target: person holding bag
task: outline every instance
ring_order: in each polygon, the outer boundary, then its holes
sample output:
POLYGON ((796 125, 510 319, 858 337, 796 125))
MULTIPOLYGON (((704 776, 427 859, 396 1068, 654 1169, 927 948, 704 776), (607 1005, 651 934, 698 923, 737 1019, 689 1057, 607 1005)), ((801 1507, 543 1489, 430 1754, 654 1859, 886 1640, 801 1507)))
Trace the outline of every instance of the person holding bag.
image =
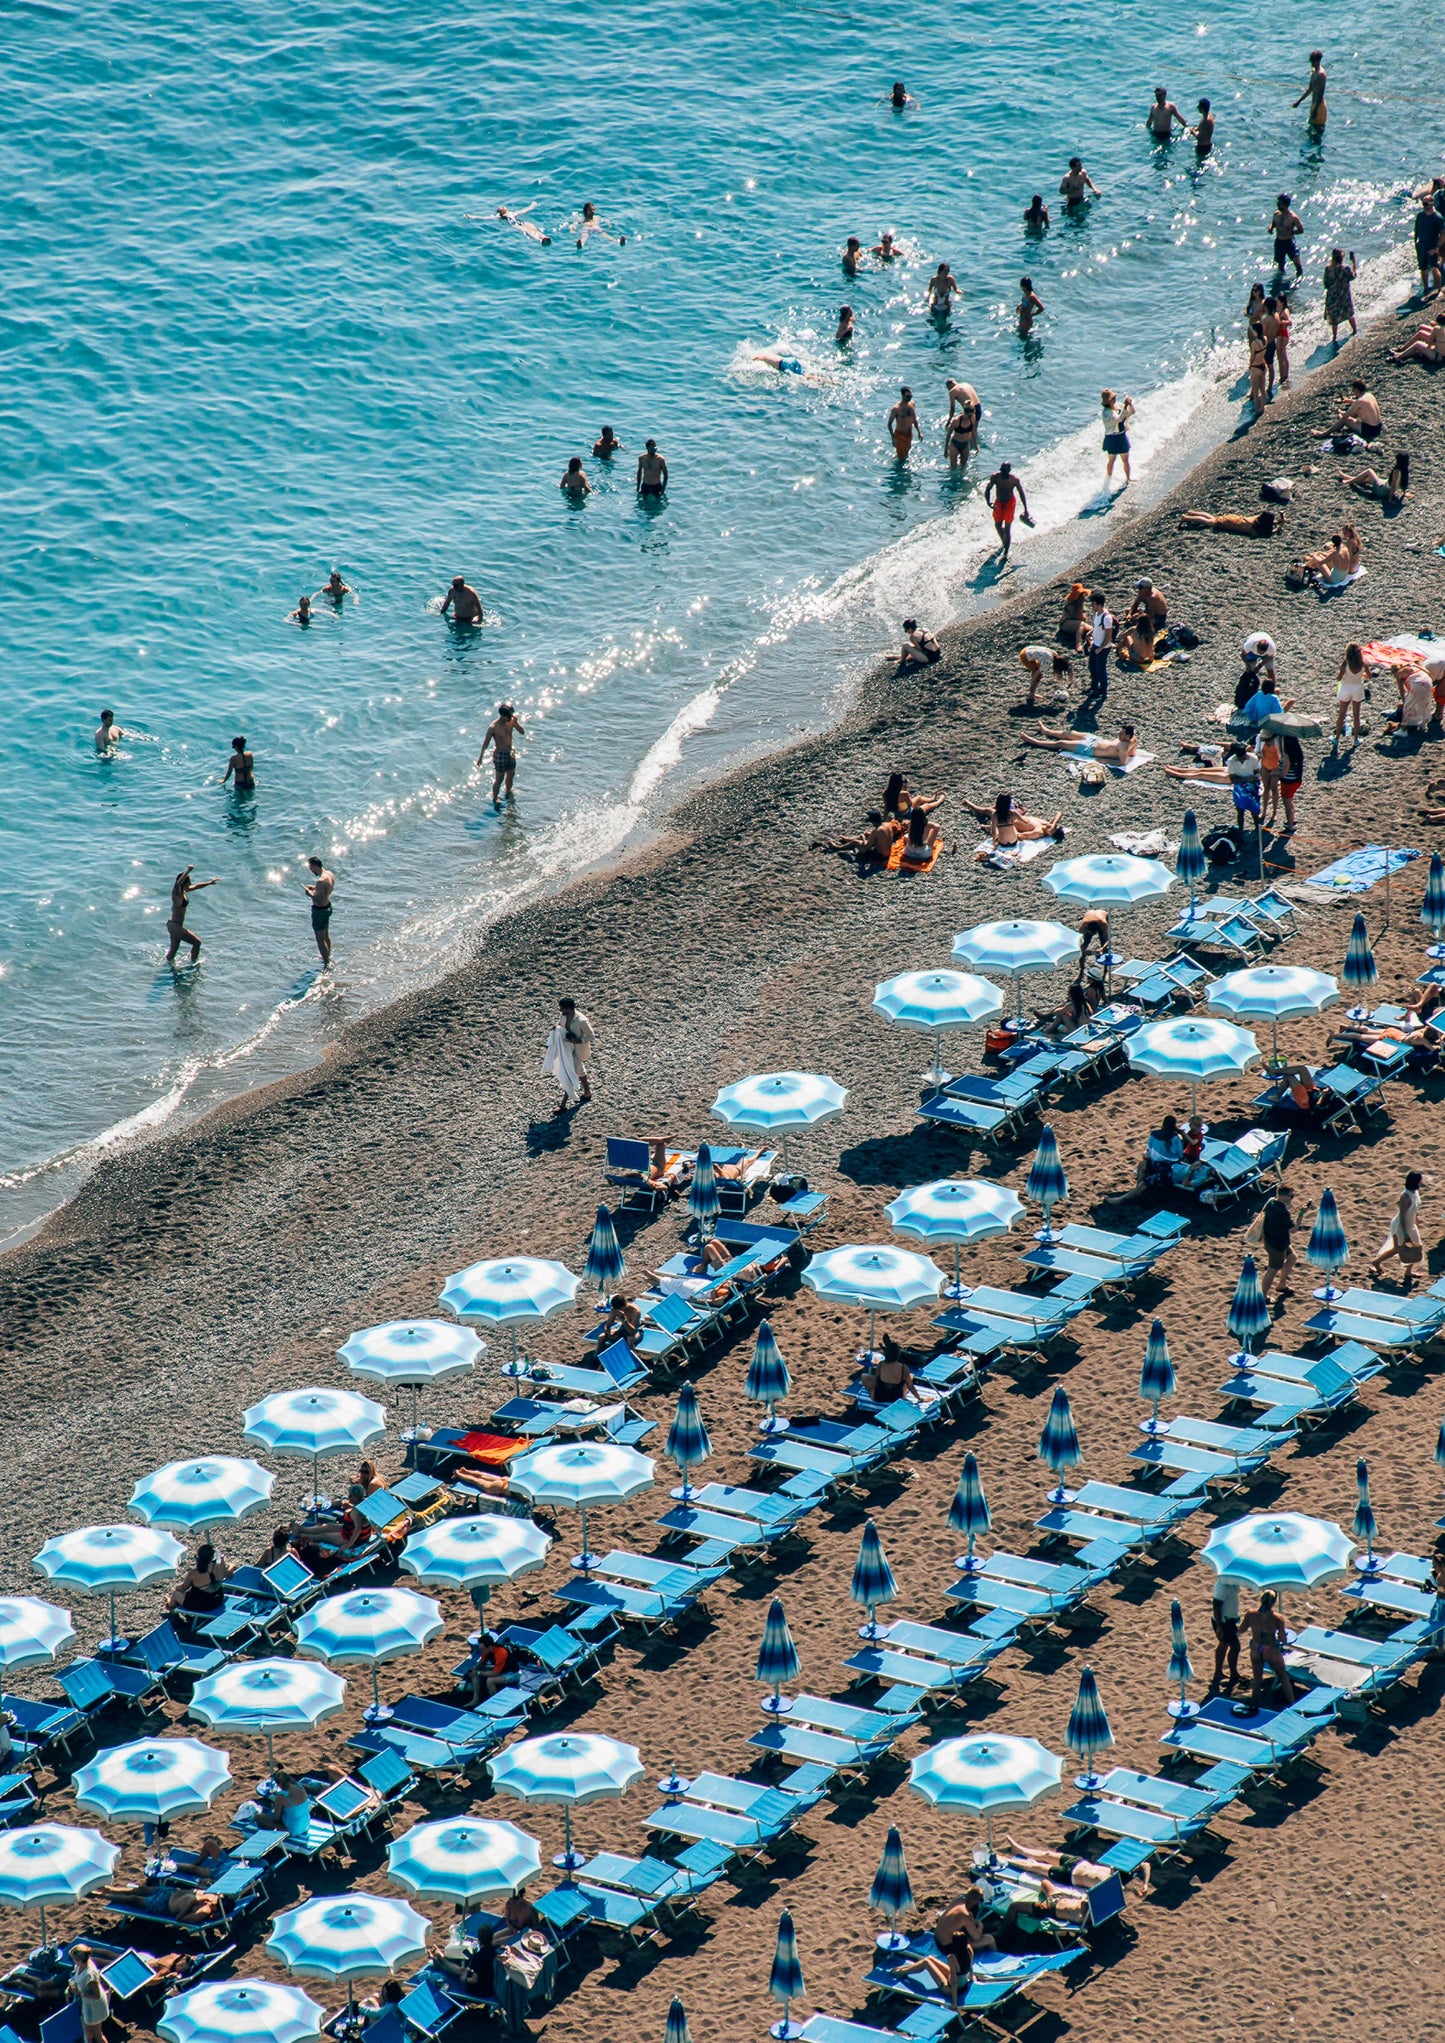
POLYGON ((1384 1262, 1397 1257, 1403 1267, 1402 1288, 1406 1294, 1412 1289, 1416 1270, 1424 1261, 1424 1250, 1419 1221, 1420 1191, 1423 1184, 1423 1173, 1411 1170, 1407 1175, 1387 1236, 1371 1263, 1369 1273, 1372 1278, 1379 1279, 1384 1262))

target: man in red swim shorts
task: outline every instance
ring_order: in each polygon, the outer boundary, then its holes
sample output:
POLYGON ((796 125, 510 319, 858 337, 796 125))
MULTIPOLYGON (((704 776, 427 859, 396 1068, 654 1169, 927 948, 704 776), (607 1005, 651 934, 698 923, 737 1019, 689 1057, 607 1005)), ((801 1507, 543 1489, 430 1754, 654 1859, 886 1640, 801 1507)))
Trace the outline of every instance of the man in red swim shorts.
POLYGON ((1002 461, 985 486, 984 499, 990 504, 994 523, 999 536, 1002 561, 1008 559, 1016 507, 1020 509, 1025 523, 1032 524, 1022 483, 1013 473, 1009 461, 1002 461))

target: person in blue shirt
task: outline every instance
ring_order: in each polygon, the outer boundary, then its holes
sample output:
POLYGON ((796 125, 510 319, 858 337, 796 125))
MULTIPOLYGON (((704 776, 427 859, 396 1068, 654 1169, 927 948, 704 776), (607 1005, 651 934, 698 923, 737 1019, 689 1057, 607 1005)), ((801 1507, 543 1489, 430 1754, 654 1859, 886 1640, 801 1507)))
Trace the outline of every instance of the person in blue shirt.
POLYGON ((1244 705, 1242 713, 1253 729, 1258 730, 1268 717, 1280 714, 1293 706, 1294 698, 1281 699, 1267 679, 1261 675, 1260 685, 1244 705))

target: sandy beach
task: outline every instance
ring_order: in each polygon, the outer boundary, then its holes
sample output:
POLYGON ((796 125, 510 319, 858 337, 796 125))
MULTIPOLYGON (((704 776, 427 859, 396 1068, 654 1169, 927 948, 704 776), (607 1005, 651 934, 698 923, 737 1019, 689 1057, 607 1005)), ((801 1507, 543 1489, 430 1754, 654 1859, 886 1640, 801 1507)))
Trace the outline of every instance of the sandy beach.
MULTIPOLYGON (((105 1163, 41 1234, 0 1261, 4 1396, 12 1444, 4 1585, 35 1591, 30 1558, 53 1532, 120 1517, 137 1476, 190 1451, 240 1452, 240 1411, 272 1388, 344 1379, 334 1350, 355 1327, 432 1312, 449 1272, 508 1249, 583 1261, 608 1134, 705 1140, 715 1091, 749 1071, 807 1067, 849 1087, 849 1109, 794 1152, 830 1203, 816 1246, 888 1238, 881 1206, 902 1187, 946 1174, 997 1177, 1021 1191, 1033 1142, 994 1154, 914 1129, 925 1038, 888 1028, 869 1008, 876 981, 947 959, 955 932, 983 919, 1050 913, 1043 861, 1007 874, 972 863, 980 831, 957 805, 1009 787, 1032 811, 1063 809, 1069 854, 1106 848, 1113 832, 1177 829, 1188 798, 1161 771, 1232 694, 1247 632, 1274 635, 1283 690, 1328 723, 1344 644, 1441 624, 1445 486, 1434 460, 1445 400, 1433 375, 1383 361, 1405 320, 1388 320, 1309 375, 1079 571, 1120 610, 1147 574, 1201 638, 1188 663, 1113 678, 1099 730, 1131 719, 1157 762, 1090 794, 1051 755, 1023 749, 1019 646, 1053 637, 1065 580, 946 634, 944 661, 919 679, 880 670, 840 728, 695 795, 646 850, 497 926, 472 967, 358 1026, 325 1064, 105 1163), (952 798, 941 814, 960 849, 923 876, 862 875, 809 842, 856 828, 892 769, 952 798), (1374 465, 1404 446, 1416 457, 1412 494, 1396 518, 1348 493, 1319 443, 1355 375, 1370 379, 1387 421, 1374 465), (547 1025, 560 994, 573 993, 597 1031, 593 1104, 563 1118, 536 1072, 547 1025), (1368 575, 1341 594, 1287 591, 1285 568, 1349 517, 1363 534, 1368 575), (1255 512, 1262 480, 1296 480, 1285 535, 1264 542, 1180 531, 1182 508, 1255 512)), ((1366 1724, 1327 1735, 1282 1791, 1251 1792, 1220 1820, 1220 1848, 1165 1876, 1071 1972, 1038 1988, 1036 2036, 1133 2043, 1426 2036, 1438 2025, 1438 1933, 1428 1888, 1445 1814, 1437 1666, 1426 1665, 1366 1724)), ((761 2038, 777 2013, 765 1992, 779 1906, 793 1909, 810 2007, 846 2017, 861 2008, 875 1922, 864 1903, 888 1825, 900 1826, 921 1910, 956 1893, 979 1832, 909 1793, 905 1765, 934 1732, 909 1732, 865 1792, 821 1803, 777 1861, 715 1887, 697 1925, 633 1952, 605 1942, 571 1969, 536 2033, 570 2043, 661 2035, 670 1996, 684 1997, 695 2043, 761 2038)), ((1156 1312, 1167 1326, 1183 1411, 1216 1417, 1229 1346, 1225 1320, 1253 1204, 1203 1213, 1131 1306, 1082 1316, 1049 1368, 996 1368, 975 1403, 876 1486, 871 1507, 901 1591, 893 1614, 940 1622, 958 1541, 944 1521, 965 1446, 979 1455, 999 1544, 1027 1552, 1049 1478, 1034 1453, 1052 1384, 1066 1383, 1090 1475, 1127 1481, 1144 1339, 1156 1312)), ((752 1665, 769 1596, 782 1595, 812 1693, 841 1692, 860 1614, 846 1594, 864 1511, 821 1510, 779 1562, 713 1588, 706 1617, 659 1644, 620 1643, 576 1719, 639 1746, 649 1777, 624 1799, 578 1812, 583 1843, 641 1854, 660 1775, 747 1771, 759 1718, 752 1665)), ((982 1724, 1038 1737, 1058 1752, 1082 1664, 1095 1668, 1123 1764, 1154 1771, 1164 1729, 1170 1597, 1180 1597, 1200 1682, 1210 1667, 1209 1576, 1195 1550, 1238 1500, 1192 1519, 1183 1545, 1106 1587, 1077 1627, 1001 1657, 991 1692, 942 1718, 945 1734, 982 1724)), ((1383 1547, 1430 1552, 1440 1509, 1438 1355, 1375 1380, 1343 1421, 1304 1438, 1250 1494, 1349 1524, 1357 1455, 1367 1455, 1383 1547)), ((1296 836, 1268 850, 1270 875, 1287 890, 1363 842, 1434 849, 1442 835, 1414 815, 1441 748, 1387 738, 1379 686, 1357 751, 1311 741, 1296 836)), ((1429 1172, 1423 1218, 1431 1274, 1441 1270, 1440 1079, 1395 1083, 1370 1134, 1293 1141, 1287 1181, 1301 1205, 1334 1188, 1360 1283, 1408 1168, 1429 1172)), ((1141 1217, 1133 1176, 1148 1126, 1187 1103, 1151 1079, 1117 1078, 1070 1095, 1052 1117, 1072 1187, 1068 1217, 1111 1226, 1141 1217)), ((1283 960, 1337 973, 1357 906, 1376 937, 1381 999, 1401 999, 1422 967, 1423 857, 1385 890, 1331 902, 1304 897, 1283 960)), ((837 1414, 865 1324, 788 1279, 770 1313, 795 1383, 791 1411, 837 1414)), ((742 1398, 751 1327, 693 1372, 715 1451, 707 1476, 742 1482, 757 1415, 742 1398)), ((451 1595, 443 1640, 387 1678, 441 1696, 473 1613, 451 1595)), ((605 1515, 607 1543, 650 1552, 672 1465, 659 1460, 657 1489, 605 1515)), ((481 1420, 498 1399, 495 1369, 427 1399, 429 1421, 481 1420)), ((682 1214, 624 1229, 630 1280, 676 1250, 682 1214)), ((971 1281, 1016 1282, 1024 1227, 966 1255, 971 1281)), ((506 1615, 542 1611, 573 1547, 566 1522, 548 1571, 493 1604, 506 1615)), ((1211 1085, 1205 1105, 1215 1132, 1246 1128, 1257 1078, 1211 1085)), ((347 1716, 286 1756, 338 1760, 370 1689, 354 1672, 347 1716)), ((1158 957, 1172 903, 1130 913, 1124 948, 1158 957)), ((484 1807, 560 1848, 559 1813, 479 1800, 484 1807)), ((1332 1589, 1290 1599, 1290 1622, 1334 1622, 1346 1606, 1332 1589)), ((1313 1302, 1302 1272, 1273 1340, 1294 1350, 1313 1302)), ((1057 1797, 1006 1828, 1051 1845, 1062 1839, 1057 1797)), ((1281 1030, 1290 1053, 1319 1060, 1332 1017, 1281 1030)), ((582 1315, 546 1328, 539 1352, 577 1359, 582 1315)), ((640 1394, 658 1457, 675 1391, 640 1394)), ((0 1953, 11 1960, 35 1940, 31 1918, 5 1914, 0 1953)), ((222 1544, 249 1559, 270 1528, 261 1518, 222 1544)), ((249 1785, 260 1744, 233 1740, 232 1770, 249 1785)), ((101 1636, 103 1603, 75 1611, 83 1645, 101 1636)), ((384 1852, 363 1857, 357 1883, 385 1890, 384 1852)), ((1228 797, 1197 795, 1201 826, 1227 820, 1228 797)), ((258 1940, 235 1969, 275 1976, 258 1940)), ((67 1931, 105 1919, 93 1903, 59 1918, 67 1931)), ((897 1325, 919 1347, 931 1334, 923 1312, 897 1325)), ((68 1821, 74 1802, 60 1784, 46 1814, 68 1821)), ((283 1463, 278 1503, 302 1483, 283 1463)), ((409 1817, 463 1805, 441 1796, 409 1817)))

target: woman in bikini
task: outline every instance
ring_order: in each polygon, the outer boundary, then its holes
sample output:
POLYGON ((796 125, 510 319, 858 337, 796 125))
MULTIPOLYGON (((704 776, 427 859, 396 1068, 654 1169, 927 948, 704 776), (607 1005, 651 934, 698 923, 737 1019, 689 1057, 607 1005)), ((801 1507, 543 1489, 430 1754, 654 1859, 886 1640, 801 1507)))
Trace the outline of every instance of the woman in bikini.
POLYGON ((908 832, 902 855, 902 864, 924 866, 931 863, 936 847, 940 847, 943 834, 940 826, 930 820, 930 812, 945 798, 941 796, 927 803, 916 797, 908 812, 908 832))
POLYGON ((997 848, 1013 848, 1022 841, 1057 836, 1062 827, 1062 812, 1056 812, 1050 820, 1035 817, 1014 804, 1012 796, 1006 791, 1001 791, 991 808, 965 802, 964 806, 979 820, 989 823, 992 843, 997 848))
POLYGON ((1257 1608, 1240 1620, 1240 1630, 1248 1635, 1253 1685, 1249 1705, 1235 1705, 1238 1714, 1249 1715, 1261 1708, 1266 1672, 1272 1673, 1283 1690, 1286 1706, 1292 1706, 1297 1696, 1284 1659, 1284 1649, 1289 1640, 1286 1628, 1277 1610, 1277 1598, 1274 1590, 1263 1590, 1257 1608))
POLYGON ((1368 468, 1353 476, 1340 474, 1339 481, 1362 495, 1383 503, 1387 509, 1396 509, 1410 493, 1410 455, 1402 450, 1396 456, 1387 479, 1382 477, 1372 468, 1368 468))
POLYGON ((198 1547, 192 1568, 180 1579, 167 1601, 167 1610, 189 1616, 214 1616, 224 1607, 224 1582, 229 1571, 227 1563, 207 1541, 198 1547))

